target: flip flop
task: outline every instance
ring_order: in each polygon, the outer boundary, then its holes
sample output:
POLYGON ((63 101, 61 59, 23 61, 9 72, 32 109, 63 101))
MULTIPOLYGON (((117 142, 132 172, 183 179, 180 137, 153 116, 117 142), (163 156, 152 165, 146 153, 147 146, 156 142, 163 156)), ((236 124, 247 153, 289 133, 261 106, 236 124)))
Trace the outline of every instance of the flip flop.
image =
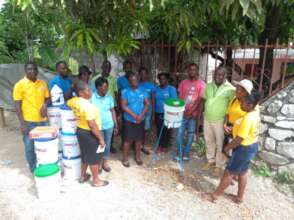
POLYGON ((138 166, 139 166, 143 165, 143 161, 141 160, 139 160, 135 159, 136 162, 138 166))
POLYGON ((231 194, 226 195, 235 203, 240 205, 241 204, 243 203, 243 200, 238 197, 238 196, 231 194))
POLYGON ((102 183, 103 184, 99 183, 93 183, 91 184, 93 188, 94 187, 101 187, 106 186, 110 183, 107 181, 101 181, 102 183))
POLYGON ((82 184, 86 182, 90 179, 91 175, 87 173, 86 174, 84 178, 80 178, 79 181, 80 184, 82 184))
POLYGON ((202 193, 201 196, 202 200, 204 200, 214 203, 216 203, 217 199, 218 198, 214 198, 211 193, 202 193))
POLYGON ((130 167, 130 163, 127 161, 122 161, 122 165, 125 167, 129 168, 130 167))

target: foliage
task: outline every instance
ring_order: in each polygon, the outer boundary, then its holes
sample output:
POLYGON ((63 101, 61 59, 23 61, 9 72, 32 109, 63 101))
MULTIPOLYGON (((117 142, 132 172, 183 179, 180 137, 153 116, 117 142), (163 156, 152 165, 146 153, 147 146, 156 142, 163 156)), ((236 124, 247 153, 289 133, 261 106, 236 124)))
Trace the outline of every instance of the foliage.
POLYGON ((294 173, 288 172, 280 172, 282 173, 277 173, 274 177, 274 181, 279 184, 294 184, 294 173))
POLYGON ((263 163, 259 165, 255 167, 254 166, 254 171, 255 175, 265 177, 270 177, 272 176, 272 172, 270 168, 267 164, 263 163))
POLYGON ((200 137, 197 142, 198 143, 193 144, 193 146, 195 149, 198 155, 199 156, 201 157, 205 155, 206 151, 206 147, 204 138, 202 137, 200 137))

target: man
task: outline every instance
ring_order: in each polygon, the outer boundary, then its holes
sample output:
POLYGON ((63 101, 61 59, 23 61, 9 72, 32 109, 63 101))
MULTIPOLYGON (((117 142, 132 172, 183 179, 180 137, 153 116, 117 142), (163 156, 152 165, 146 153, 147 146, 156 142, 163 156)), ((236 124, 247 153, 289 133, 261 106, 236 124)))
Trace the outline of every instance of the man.
POLYGON ((202 103, 202 98, 205 87, 205 83, 201 80, 198 79, 199 75, 198 73, 199 69, 198 65, 194 63, 191 63, 188 68, 188 79, 183 80, 179 85, 178 90, 179 94, 179 98, 185 100, 185 105, 184 118, 181 126, 178 131, 176 139, 177 146, 178 150, 178 154, 180 154, 181 147, 183 150, 183 155, 179 155, 174 159, 179 160, 190 161, 190 151, 196 129, 196 118, 200 116, 202 103), (183 142, 184 135, 187 130, 187 142, 185 146, 183 142), (184 156, 181 159, 180 156, 184 156))
MULTIPOLYGON (((98 76, 93 77, 92 82, 92 87, 93 91, 96 91, 95 82, 101 76, 107 79, 108 83, 108 92, 112 97, 114 101, 114 110, 115 108, 116 112, 118 111, 117 109, 118 95, 117 82, 116 78, 114 76, 110 75, 111 69, 111 64, 108 60, 104 60, 101 67, 102 73, 97 75, 98 76)), ((114 148, 113 143, 113 138, 112 136, 110 148, 110 152, 114 154, 117 152, 116 148, 114 148)))
POLYGON ((138 71, 140 83, 139 81, 139 87, 140 87, 145 90, 146 93, 148 98, 149 104, 148 110, 145 116, 144 126, 145 132, 145 136, 142 143, 143 145, 141 151, 142 149, 142 152, 148 155, 150 154, 149 150, 147 149, 145 145, 146 137, 147 132, 150 131, 150 130, 152 126, 152 115, 154 115, 154 106, 151 104, 153 103, 152 100, 154 100, 155 88, 155 84, 151 81, 150 80, 150 76, 147 68, 143 67, 140 67, 138 71))
POLYGON ((13 91, 13 97, 15 104, 16 111, 20 124, 20 129, 23 135, 23 140, 25 147, 25 153, 26 159, 29 165, 30 171, 33 172, 36 166, 36 157, 34 148, 34 144, 33 140, 29 138, 29 132, 34 128, 38 126, 42 126, 47 125, 46 121, 47 109, 47 105, 49 102, 49 91, 47 85, 43 80, 37 79, 38 72, 38 68, 35 62, 27 62, 25 65, 25 70, 26 76, 15 84, 13 91))
POLYGON ((117 87, 120 94, 122 90, 131 86, 129 85, 128 76, 129 74, 132 70, 132 64, 131 62, 127 60, 128 61, 124 61, 123 65, 124 75, 121 75, 117 80, 117 87))
POLYGON ((63 105, 64 104, 66 100, 70 99, 72 96, 73 89, 72 88, 72 82, 70 78, 68 76, 68 67, 66 62, 64 61, 60 61, 56 63, 56 68, 57 74, 49 83, 49 88, 51 96, 52 105, 57 106, 63 105))
POLYGON ((224 136, 224 128, 223 130, 224 119, 228 105, 233 98, 235 94, 235 87, 230 84, 226 79, 226 76, 229 70, 225 67, 220 67, 215 70, 212 82, 208 83, 205 89, 203 99, 205 100, 204 119, 204 134, 206 145, 206 150, 207 164, 202 168, 207 169, 215 164, 214 175, 219 176, 222 168, 223 168, 226 160, 226 158, 222 151, 224 136))

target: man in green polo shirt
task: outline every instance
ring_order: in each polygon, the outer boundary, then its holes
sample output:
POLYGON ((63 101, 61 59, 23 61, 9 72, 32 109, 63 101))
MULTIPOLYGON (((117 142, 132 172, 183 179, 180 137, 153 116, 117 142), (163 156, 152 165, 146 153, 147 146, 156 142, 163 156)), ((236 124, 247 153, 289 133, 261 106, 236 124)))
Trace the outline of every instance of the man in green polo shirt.
MULTIPOLYGON (((107 79, 108 83, 108 92, 112 97, 114 101, 114 107, 117 112, 118 91, 117 86, 117 81, 115 76, 110 75, 111 69, 111 65, 110 61, 106 60, 104 60, 101 67, 102 72, 94 77, 93 76, 91 86, 93 91, 95 91, 96 90, 95 85, 95 80, 102 76, 103 77, 107 79)), ((118 151, 114 148, 113 143, 113 136, 111 142, 110 151, 111 153, 115 153, 118 151)))
POLYGON ((230 83, 226 79, 226 74, 228 73, 228 69, 225 67, 218 67, 215 71, 213 78, 213 81, 207 84, 204 92, 203 99, 205 100, 204 121, 204 136, 206 144, 206 150, 207 164, 202 168, 208 169, 215 164, 214 175, 219 176, 222 168, 223 168, 226 160, 226 158, 222 151, 224 136, 224 132, 223 125, 224 119, 228 105, 233 98, 235 94, 235 87, 230 83))

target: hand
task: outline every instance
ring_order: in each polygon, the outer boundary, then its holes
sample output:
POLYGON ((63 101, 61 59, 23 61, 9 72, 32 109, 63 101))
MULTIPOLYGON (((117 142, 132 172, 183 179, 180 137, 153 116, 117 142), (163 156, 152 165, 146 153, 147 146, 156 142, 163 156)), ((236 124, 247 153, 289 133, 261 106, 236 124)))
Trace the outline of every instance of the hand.
POLYGON ((119 130, 117 126, 117 124, 114 128, 114 134, 116 137, 119 133, 119 130))
POLYGON ((104 146, 105 146, 105 144, 104 140, 100 140, 99 143, 99 145, 104 146))
POLYGON ((184 114, 184 118, 189 119, 193 116, 192 115, 190 111, 185 111, 184 114))
POLYGON ((20 130, 23 135, 27 135, 28 133, 28 129, 25 123, 22 123, 20 127, 20 130))
POLYGON ((46 104, 44 104, 41 109, 40 112, 41 116, 43 117, 47 117, 47 108, 46 104))
POLYGON ((226 134, 231 134, 232 132, 232 128, 228 126, 226 125, 228 124, 224 124, 224 130, 226 134))
POLYGON ((224 152, 227 154, 229 154, 230 148, 229 144, 228 146, 227 144, 224 149, 224 152))
POLYGON ((135 117, 136 123, 140 124, 139 123, 141 122, 142 118, 142 116, 140 115, 135 117))

